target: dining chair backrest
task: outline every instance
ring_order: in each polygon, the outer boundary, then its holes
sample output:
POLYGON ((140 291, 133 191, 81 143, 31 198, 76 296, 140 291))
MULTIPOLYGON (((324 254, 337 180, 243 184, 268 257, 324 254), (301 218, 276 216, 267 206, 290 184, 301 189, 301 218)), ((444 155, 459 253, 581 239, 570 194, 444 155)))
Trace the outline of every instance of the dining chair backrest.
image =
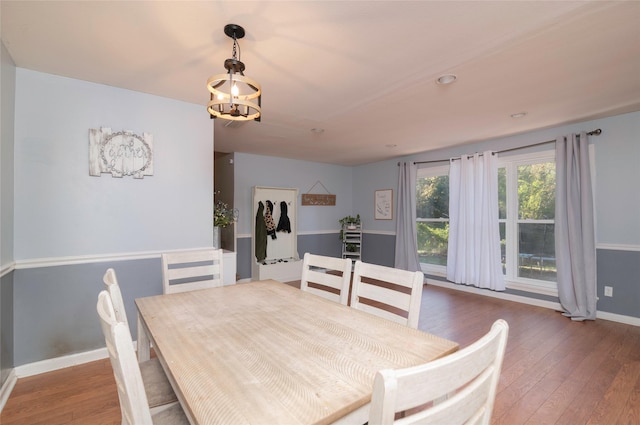
POLYGON ((105 288, 109 293, 114 311, 116 320, 128 324, 126 312, 122 295, 115 272, 113 268, 108 268, 103 277, 103 281, 105 285, 105 288))
POLYGON ((114 374, 122 412, 123 424, 132 425, 152 424, 152 418, 147 399, 130 332, 126 323, 117 320, 111 299, 107 291, 103 290, 98 297, 97 310, 114 374))
POLYGON ((489 425, 490 423, 508 335, 508 323, 500 319, 494 323, 489 332, 468 347, 442 358, 418 366, 401 369, 387 369, 379 371, 375 376, 370 410, 369 425, 392 425, 397 412, 403 412, 401 424, 413 424, 420 423, 456 425, 463 424, 489 425))
POLYGON ((162 254, 162 267, 163 289, 164 294, 175 293, 222 286, 223 284, 223 249, 205 249, 203 250, 195 250, 162 254))
POLYGON ((305 253, 303 261, 303 265, 301 281, 301 290, 306 291, 333 301, 346 305, 348 304, 349 287, 350 286, 352 261, 346 257, 345 259, 305 253))
MULTIPOLYGON (((165 373, 157 357, 153 357, 148 360, 138 363, 147 399, 152 417, 156 411, 163 410, 166 406, 177 402, 177 398, 165 373)), ((114 269, 109 268, 103 277, 103 281, 107 292, 110 298, 115 320, 124 323, 129 326, 122 296, 114 269)), ((123 423, 126 423, 123 409, 123 423)))
POLYGON ((358 259, 355 263, 352 287, 351 302, 351 307, 418 329, 420 309, 424 276, 422 272, 411 272, 404 270, 362 262, 358 259))

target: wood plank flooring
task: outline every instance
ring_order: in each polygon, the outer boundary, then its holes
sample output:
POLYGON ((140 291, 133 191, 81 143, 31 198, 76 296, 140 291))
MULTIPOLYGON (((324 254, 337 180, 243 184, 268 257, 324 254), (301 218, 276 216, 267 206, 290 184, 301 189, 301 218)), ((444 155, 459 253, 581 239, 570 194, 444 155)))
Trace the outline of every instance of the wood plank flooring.
MULTIPOLYGON (((504 318, 510 325, 509 339, 492 420, 492 425, 596 425, 640 425, 640 328, 603 320, 584 322, 573 322, 551 310, 432 286, 424 288, 419 329, 459 342, 464 347, 486 333, 495 319, 504 318)), ((120 413, 112 370, 108 360, 101 360, 31 377, 19 379, 0 417, 1 425, 24 424, 36 425, 79 424, 120 424, 120 413)))

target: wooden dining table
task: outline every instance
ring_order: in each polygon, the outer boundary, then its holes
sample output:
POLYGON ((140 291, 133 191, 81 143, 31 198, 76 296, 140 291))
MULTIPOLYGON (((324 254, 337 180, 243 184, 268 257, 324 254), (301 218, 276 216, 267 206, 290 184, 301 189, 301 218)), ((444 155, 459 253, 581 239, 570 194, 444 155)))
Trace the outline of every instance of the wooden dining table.
POLYGON ((138 336, 139 361, 149 357, 149 343, 153 346, 187 416, 192 424, 286 424, 363 423, 367 421, 374 377, 379 369, 414 366, 450 354, 458 349, 457 343, 365 313, 273 280, 265 280, 216 288, 136 299, 139 325, 138 336))

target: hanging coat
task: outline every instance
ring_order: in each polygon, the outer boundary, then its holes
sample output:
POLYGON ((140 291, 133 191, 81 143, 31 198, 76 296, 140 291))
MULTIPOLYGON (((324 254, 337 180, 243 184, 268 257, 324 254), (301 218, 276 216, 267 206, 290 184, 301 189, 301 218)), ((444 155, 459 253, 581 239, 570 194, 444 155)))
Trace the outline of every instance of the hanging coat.
POLYGON ((267 230, 265 222, 264 211, 264 204, 260 200, 255 220, 255 233, 254 237, 255 251, 255 256, 258 262, 262 262, 266 259, 267 253, 267 230))
POLYGON ((273 203, 267 199, 266 203, 267 205, 264 219, 268 236, 269 234, 273 240, 277 238, 276 233, 276 226, 275 222, 272 217, 273 209, 273 203))
POLYGON ((291 226, 290 221, 287 215, 288 208, 286 201, 280 201, 280 207, 281 211, 279 221, 277 228, 277 231, 288 232, 286 233, 291 233, 291 226))

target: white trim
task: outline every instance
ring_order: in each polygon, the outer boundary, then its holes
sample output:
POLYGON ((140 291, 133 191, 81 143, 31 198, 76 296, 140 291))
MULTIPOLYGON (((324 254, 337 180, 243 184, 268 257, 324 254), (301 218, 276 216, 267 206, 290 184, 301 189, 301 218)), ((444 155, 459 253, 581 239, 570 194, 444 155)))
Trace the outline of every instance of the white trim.
POLYGON ((108 357, 107 347, 98 349, 64 356, 31 363, 19 366, 15 368, 15 373, 18 378, 22 378, 65 368, 103 359, 108 357))
MULTIPOLYGON (((459 291, 517 302, 521 303, 550 309, 558 311, 562 310, 561 306, 559 303, 510 294, 463 285, 454 284, 450 282, 430 279, 426 278, 425 280, 427 284, 459 291)), ((601 311, 597 311, 597 318, 635 326, 640 326, 640 318, 601 311)))
POLYGON ((371 230, 363 230, 362 233, 367 234, 387 235, 388 236, 396 236, 396 232, 395 231, 391 231, 371 230))
POLYGON ((15 262, 12 262, 4 266, 0 269, 0 278, 5 276, 5 275, 10 273, 15 270, 15 262))
POLYGON ((149 253, 132 253, 112 254, 92 255, 68 257, 42 258, 38 258, 26 260, 18 260, 16 263, 15 269, 28 269, 44 267, 50 267, 66 265, 73 265, 97 263, 111 261, 133 260, 140 259, 159 258, 162 252, 151 252, 149 253))
POLYGON ((4 383, 0 389, 0 413, 1 413, 6 404, 13 389, 17 381, 17 377, 15 374, 14 369, 11 369, 7 378, 4 383))
POLYGON ((495 291, 464 285, 455 284, 447 281, 434 280, 427 278, 426 280, 427 284, 475 294, 517 302, 525 304, 537 306, 555 310, 561 310, 560 303, 537 299, 495 291))
POLYGON ((160 258, 162 253, 171 252, 178 252, 187 251, 195 249, 205 249, 208 247, 195 248, 172 250, 142 252, 128 253, 92 255, 48 258, 39 258, 24 260, 19 260, 15 262, 15 269, 27 269, 68 265, 89 264, 105 262, 122 261, 158 258, 160 258))
POLYGON ((636 326, 640 326, 640 318, 630 316, 626 316, 608 312, 598 311, 596 313, 596 317, 602 319, 621 323, 636 326))
POLYGON ((511 281, 506 281, 506 288, 509 289, 516 290, 533 293, 550 296, 558 297, 557 282, 547 282, 547 284, 543 283, 544 281, 536 281, 531 279, 531 282, 511 281))
MULTIPOLYGON (((334 234, 338 235, 340 231, 338 230, 318 230, 316 231, 299 231, 298 236, 318 235, 325 234, 334 234)), ((393 231, 370 230, 362 230, 362 233, 367 234, 375 234, 382 235, 395 236, 397 232, 393 231)), ((235 237, 238 239, 251 238, 251 234, 239 234, 235 237)))
MULTIPOLYGON (((115 261, 120 261, 159 258, 161 254, 168 251, 150 251, 148 252, 142 252, 110 254, 45 258, 39 258, 24 260, 18 260, 3 266, 0 270, 0 277, 19 269, 28 269, 44 267, 50 267, 66 265, 88 264, 115 261)), ((600 249, 626 251, 640 251, 640 245, 620 244, 597 244, 595 248, 600 249)), ((321 231, 298 232, 299 235, 339 234, 339 230, 323 230, 321 231)), ((363 230, 363 233, 391 236, 396 236, 396 231, 363 230)), ((251 238, 250 234, 245 235, 238 235, 238 238, 251 238)), ((176 252, 185 250, 171 250, 176 252)))
POLYGON ((339 230, 318 230, 316 231, 298 231, 297 235, 311 235, 330 234, 339 234, 339 230))
MULTIPOLYGON (((506 280, 506 276, 505 279, 506 288, 509 289, 538 294, 556 297, 558 297, 557 288, 550 287, 549 285, 545 285, 534 280, 531 280, 531 283, 522 281, 514 281, 506 280)), ((439 266, 429 265, 429 269, 424 263, 420 263, 423 273, 428 274, 446 279, 446 266, 439 266), (442 270, 437 270, 436 268, 440 268, 442 270)), ((463 287, 476 288, 472 286, 454 284, 448 281, 443 281, 435 280, 432 282, 440 282, 452 284, 452 289, 459 289, 459 287, 463 287)), ((482 294, 484 294, 484 290, 481 288, 477 288, 482 294)))
MULTIPOLYGON (((109 355, 106 347, 93 350, 67 355, 60 357, 43 360, 15 367, 14 369, 16 378, 22 378, 40 374, 91 362, 107 358, 109 355)), ((133 341, 134 350, 137 350, 137 341, 133 341)))
POLYGON ((600 244, 596 244, 596 249, 610 250, 627 251, 640 251, 640 245, 618 244, 614 244, 598 243, 600 244))

